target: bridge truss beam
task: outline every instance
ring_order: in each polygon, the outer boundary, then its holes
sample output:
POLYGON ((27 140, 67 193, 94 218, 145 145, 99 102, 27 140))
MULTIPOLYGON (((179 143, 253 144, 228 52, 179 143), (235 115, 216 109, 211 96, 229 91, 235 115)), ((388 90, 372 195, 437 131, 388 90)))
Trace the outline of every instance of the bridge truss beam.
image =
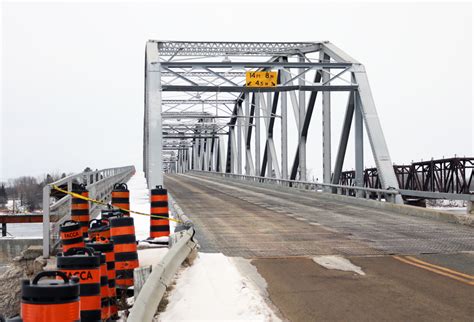
POLYGON ((164 144, 170 150, 169 140, 181 140, 182 146, 176 147, 175 171, 184 172, 192 169, 240 174, 256 175, 286 179, 307 180, 306 143, 309 129, 314 127, 313 113, 320 95, 322 114, 321 126, 323 142, 321 150, 323 163, 323 183, 335 183, 340 181, 350 130, 354 128, 356 157, 355 184, 363 186, 364 167, 363 146, 363 131, 367 133, 382 188, 399 188, 370 88, 364 66, 329 42, 258 43, 244 42, 184 42, 148 41, 146 48, 145 126, 144 137, 144 168, 150 188, 162 182, 162 150, 164 144), (331 103, 331 92, 347 92, 349 97, 335 162, 331 158, 331 114, 335 113, 331 103), (247 86, 245 76, 247 71, 278 71, 278 81, 276 87, 258 88, 247 86), (288 142, 288 126, 296 126, 298 142, 288 142), (288 109, 290 105, 294 113, 294 124, 289 124, 288 109), (274 128, 278 121, 280 129, 279 140, 275 141, 274 128), (288 162, 288 154, 293 150, 295 155, 290 169, 288 162))

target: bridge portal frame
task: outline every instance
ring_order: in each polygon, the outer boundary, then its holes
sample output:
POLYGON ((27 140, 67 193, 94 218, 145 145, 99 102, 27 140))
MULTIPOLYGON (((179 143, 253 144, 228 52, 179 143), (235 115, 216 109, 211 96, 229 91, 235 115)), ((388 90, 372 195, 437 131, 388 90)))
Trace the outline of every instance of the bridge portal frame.
POLYGON ((195 42, 173 41, 148 41, 146 45, 145 70, 144 165, 145 174, 150 188, 163 184, 162 159, 163 145, 170 139, 183 139, 177 149, 177 168, 184 172, 190 169, 272 177, 294 180, 306 180, 306 141, 318 93, 322 93, 323 183, 339 183, 351 129, 355 130, 355 186, 363 186, 364 164, 364 128, 367 134, 383 189, 399 188, 364 66, 330 42, 195 42), (331 157, 331 94, 334 90, 350 92, 335 162, 333 168, 331 157), (274 70, 278 72, 279 85, 271 88, 256 88, 245 86, 245 71, 256 71, 274 70), (292 106, 298 131, 298 140, 292 167, 288 166, 288 105, 292 106), (171 119, 171 113, 177 121, 194 118, 195 122, 183 130, 173 134, 163 133, 164 120, 171 119), (274 125, 277 118, 281 120, 281 154, 277 155, 273 134, 274 125), (189 116, 193 107, 215 107, 215 114, 189 116), (216 122, 228 109, 227 131, 223 132, 216 122), (186 94, 185 98, 162 99, 168 93, 186 94), (319 54, 319 59, 309 59, 308 54, 319 54), (215 128, 203 125, 216 124, 215 128), (261 134, 265 143, 261 146, 261 134), (349 74, 351 81, 344 80, 349 74))

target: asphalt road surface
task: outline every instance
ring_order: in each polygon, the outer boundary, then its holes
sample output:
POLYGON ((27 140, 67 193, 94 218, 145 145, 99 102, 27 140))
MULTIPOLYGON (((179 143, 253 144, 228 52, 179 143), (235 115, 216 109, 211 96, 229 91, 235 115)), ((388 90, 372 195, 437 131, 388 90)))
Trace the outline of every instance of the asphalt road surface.
POLYGON ((251 259, 261 276, 267 281, 269 297, 283 319, 296 321, 474 321, 474 228, 421 217, 408 216, 389 211, 339 203, 314 192, 275 188, 209 176, 190 174, 165 176, 165 185, 184 211, 195 224, 199 241, 204 252, 221 252, 228 256, 237 256, 251 259), (314 256, 342 256, 363 270, 364 276, 353 272, 326 268, 313 261, 314 256))

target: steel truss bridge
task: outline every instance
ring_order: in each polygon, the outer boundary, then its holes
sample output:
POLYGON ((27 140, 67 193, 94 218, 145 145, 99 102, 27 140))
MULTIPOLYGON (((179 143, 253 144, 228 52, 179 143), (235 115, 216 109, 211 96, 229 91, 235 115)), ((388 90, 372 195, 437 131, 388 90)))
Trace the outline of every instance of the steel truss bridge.
MULTIPOLYGON (((365 320, 369 316, 376 320, 406 320, 407 316, 422 319, 472 321, 472 289, 474 285, 473 200, 472 189, 474 158, 454 158, 394 166, 392 162, 363 65, 329 42, 208 42, 148 41, 145 55, 145 93, 143 166, 149 189, 164 184, 172 197, 171 207, 176 213, 189 215, 194 230, 175 244, 162 262, 154 267, 134 305, 129 320, 150 321, 155 315, 158 303, 149 305, 143 298, 155 301, 165 290, 175 272, 186 256, 179 250, 191 250, 188 244, 193 235, 199 242, 201 251, 248 259, 265 282, 268 298, 287 320, 365 320), (309 128, 317 128, 312 117, 318 104, 322 110, 322 182, 307 181, 306 145, 309 128), (464 200, 468 202, 468 215, 401 205, 407 197, 464 200), (247 85, 246 72, 276 72, 277 80, 275 87, 256 88, 247 85), (335 269, 322 265, 328 256, 336 256, 353 263, 360 272, 335 269), (331 145, 331 119, 339 110, 343 115, 343 123, 336 148, 331 145), (342 171, 348 146, 355 150, 355 170, 342 171), (345 106, 337 108, 331 100, 331 92, 346 92, 348 97, 345 106), (376 166, 366 170, 364 165, 364 144, 370 145, 376 166), (335 160, 330 159, 333 148, 337 151, 335 160), (289 133, 291 129, 297 129, 296 138, 289 133)), ((43 187, 43 257, 48 258, 59 244, 59 225, 69 219, 71 196, 52 192, 55 185, 71 191, 77 182, 86 185, 90 198, 108 201, 115 183, 128 181, 136 172, 133 166, 78 173, 43 187)), ((92 219, 100 212, 101 207, 95 203, 89 208, 92 219)), ((137 222, 140 229, 148 229, 143 221, 137 222)))
POLYGON ((460 180, 455 166, 441 162, 415 163, 409 166, 393 166, 364 66, 330 42, 213 42, 149 41, 146 46, 145 65, 144 168, 150 188, 163 183, 163 171, 183 173, 191 170, 205 171, 263 178, 270 178, 290 182, 307 182, 306 143, 310 127, 317 127, 311 117, 320 101, 322 112, 322 184, 325 191, 348 193, 340 187, 360 187, 351 191, 349 195, 367 196, 362 188, 377 189, 387 196, 393 196, 386 191, 400 191, 394 199, 397 203, 403 203, 401 194, 412 195, 412 191, 434 191, 446 193, 441 198, 454 198, 453 194, 464 195, 461 199, 471 200, 473 196, 466 196, 472 177, 460 180), (246 73, 253 71, 277 71, 277 86, 259 88, 246 86, 246 73), (343 124, 337 148, 331 145, 331 115, 339 111, 344 111, 343 124), (364 130, 366 132, 376 166, 366 170, 364 166, 364 130), (355 149, 355 170, 343 171, 346 152, 351 143, 355 149), (331 101, 331 92, 348 92, 346 106, 335 108, 331 101), (288 128, 297 128, 297 139, 290 140, 288 128), (331 159, 332 148, 337 149, 336 160, 331 159), (354 142, 348 142, 351 130, 354 134, 354 142), (440 180, 441 171, 444 179, 440 180))
MULTIPOLYGON (((474 158, 458 157, 450 158, 415 162, 409 165, 395 165, 393 166, 400 188, 406 190, 412 190, 412 195, 416 196, 416 191, 424 191, 459 194, 470 194, 474 192, 474 158)), ((368 168, 364 170, 364 187, 375 188, 382 188, 378 176, 377 168, 368 168)), ((339 184, 354 186, 355 171, 343 171, 339 184)))

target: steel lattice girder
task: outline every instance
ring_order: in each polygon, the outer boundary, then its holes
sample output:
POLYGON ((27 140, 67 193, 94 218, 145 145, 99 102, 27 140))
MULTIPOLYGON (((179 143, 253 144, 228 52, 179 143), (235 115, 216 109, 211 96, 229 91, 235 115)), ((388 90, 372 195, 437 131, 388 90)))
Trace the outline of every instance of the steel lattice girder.
POLYGON ((288 175, 287 108, 291 105, 299 135, 295 156, 290 175, 291 179, 304 178, 306 174, 306 138, 309 130, 318 92, 322 92, 323 112, 323 182, 339 181, 342 170, 350 129, 355 122, 356 178, 363 178, 363 126, 367 132, 382 188, 399 188, 363 65, 329 42, 213 42, 149 41, 147 45, 145 74, 146 82, 144 142, 144 167, 150 187, 163 182, 160 173, 161 141, 165 144, 171 139, 181 139, 193 147, 185 151, 179 147, 177 170, 184 171, 195 169, 241 173, 245 161, 245 173, 281 177, 285 179, 288 175), (350 95, 336 160, 333 168, 331 157, 331 108, 330 93, 334 91, 347 91, 350 95), (264 88, 247 87, 244 74, 249 71, 269 71, 278 71, 279 81, 276 87, 264 88), (273 137, 274 124, 278 117, 281 123, 281 142, 274 142, 273 137), (206 124, 218 124, 218 119, 227 119, 227 131, 221 132, 206 124), (261 157, 260 135, 264 136, 265 147, 261 157), (275 144, 281 144, 281 156, 276 155, 275 144), (173 126, 167 125, 162 120, 173 120, 173 126), (261 132, 261 118, 265 126, 261 132), (161 106, 167 106, 167 110, 163 112, 161 106), (307 102, 305 92, 310 92, 307 102), (241 153, 244 144, 245 156, 241 153), (252 145, 256 148, 252 156, 252 145))
POLYGON ((149 41, 156 44, 160 56, 206 56, 227 55, 250 56, 262 56, 291 55, 315 51, 319 50, 320 42, 302 42, 298 43, 274 42, 198 42, 176 41, 149 41))

